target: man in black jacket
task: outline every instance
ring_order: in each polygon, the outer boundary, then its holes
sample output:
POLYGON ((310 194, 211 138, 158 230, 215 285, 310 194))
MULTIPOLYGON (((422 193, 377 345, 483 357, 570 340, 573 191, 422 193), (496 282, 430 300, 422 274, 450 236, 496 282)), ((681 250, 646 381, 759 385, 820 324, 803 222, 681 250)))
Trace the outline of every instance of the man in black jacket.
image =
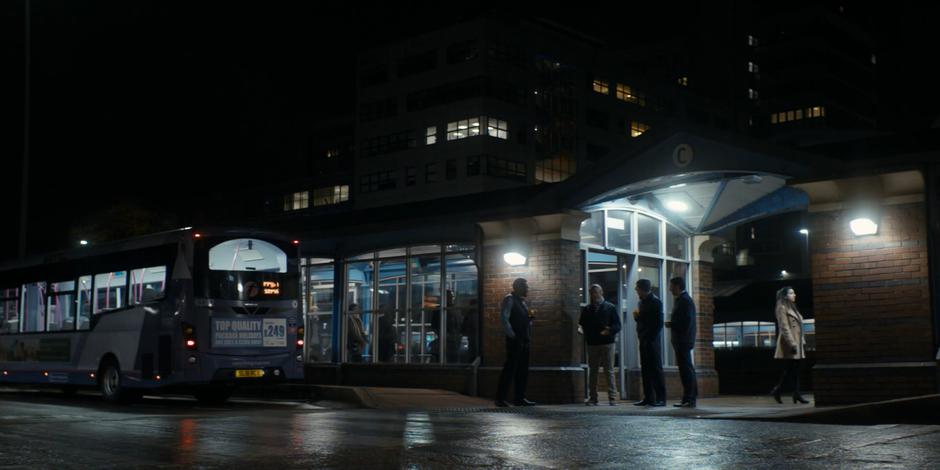
POLYGON ((652 291, 651 282, 647 279, 641 279, 636 282, 635 289, 640 298, 639 307, 633 311, 637 326, 637 333, 640 345, 640 355, 644 398, 640 401, 633 404, 636 406, 665 406, 666 395, 661 356, 661 344, 660 337, 663 326, 663 305, 661 301, 652 291))
POLYGON ((516 278, 512 285, 513 291, 502 300, 500 318, 506 337, 506 361, 500 375, 495 405, 501 407, 509 406, 506 400, 510 381, 515 384, 515 398, 514 405, 519 406, 532 406, 536 403, 525 398, 529 363, 531 332, 531 320, 526 299, 528 291, 527 281, 523 278, 516 278))
POLYGON ((618 393, 616 380, 614 372, 614 353, 616 336, 621 328, 621 322, 614 305, 604 299, 602 286, 595 284, 590 287, 589 292, 591 303, 582 309, 579 321, 579 329, 584 335, 587 346, 590 382, 589 398, 586 404, 596 406, 598 402, 598 392, 597 387, 599 366, 603 366, 607 376, 609 405, 616 406, 618 393))
POLYGON ((683 388, 683 395, 681 403, 673 405, 677 407, 696 407, 697 389, 696 374, 692 360, 692 351, 694 347, 696 334, 696 311, 695 304, 686 290, 685 280, 681 277, 675 277, 670 280, 670 291, 675 299, 670 321, 666 326, 671 328, 672 332, 671 339, 683 388))

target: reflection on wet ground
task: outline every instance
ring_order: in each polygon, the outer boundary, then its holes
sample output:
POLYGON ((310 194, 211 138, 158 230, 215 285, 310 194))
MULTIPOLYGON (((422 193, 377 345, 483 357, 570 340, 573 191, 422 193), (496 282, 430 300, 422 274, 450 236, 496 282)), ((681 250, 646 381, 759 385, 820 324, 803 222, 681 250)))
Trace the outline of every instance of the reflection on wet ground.
POLYGON ((940 426, 844 426, 687 419, 607 413, 596 414, 537 407, 521 413, 491 412, 394 412, 367 410, 330 410, 295 402, 237 402, 207 408, 191 400, 163 398, 117 407, 104 404, 93 395, 67 398, 51 393, 4 393, 0 394, 0 458, 4 464, 24 468, 187 468, 195 466, 203 468, 461 468, 469 466, 527 468, 623 468, 629 466, 660 468, 714 467, 887 468, 940 468, 940 426))

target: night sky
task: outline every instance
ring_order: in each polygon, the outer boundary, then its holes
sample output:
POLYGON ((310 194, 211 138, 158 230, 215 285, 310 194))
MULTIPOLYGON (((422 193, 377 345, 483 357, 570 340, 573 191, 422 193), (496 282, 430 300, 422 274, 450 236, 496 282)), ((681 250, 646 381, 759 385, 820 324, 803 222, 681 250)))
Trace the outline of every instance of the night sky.
MULTIPOLYGON (((452 23, 483 12, 467 12, 468 6, 442 8, 435 2, 392 2, 388 5, 329 5, 319 2, 181 2, 34 0, 32 35, 31 213, 30 252, 43 251, 70 245, 69 227, 91 213, 120 201, 132 201, 157 212, 177 214, 183 222, 193 200, 224 189, 257 186, 278 176, 266 173, 271 159, 302 156, 309 146, 309 130, 317 121, 352 110, 355 102, 354 69, 356 51, 400 37, 452 23)), ((938 18, 938 8, 913 2, 891 2, 892 11, 863 12, 877 38, 882 107, 889 128, 924 128, 938 115, 938 92, 927 66, 934 61, 936 40, 930 33, 938 18)), ((0 4, 4 58, 3 115, 6 126, 2 134, 4 226, 0 240, 0 260, 15 256, 19 207, 24 55, 23 26, 24 0, 10 0, 0 4)), ((674 16, 683 3, 640 8, 632 3, 598 12, 554 7, 538 12, 604 38, 666 37, 683 21, 694 21, 694 15, 674 16)))

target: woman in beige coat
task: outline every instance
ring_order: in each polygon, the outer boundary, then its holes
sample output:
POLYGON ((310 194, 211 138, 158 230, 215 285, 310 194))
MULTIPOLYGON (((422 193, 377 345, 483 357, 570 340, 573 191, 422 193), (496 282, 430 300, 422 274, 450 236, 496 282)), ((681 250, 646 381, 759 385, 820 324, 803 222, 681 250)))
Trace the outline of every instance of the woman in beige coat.
POLYGON ((793 393, 793 403, 809 403, 800 394, 799 386, 800 362, 805 356, 805 341, 803 333, 803 318, 795 304, 796 296, 795 291, 790 287, 784 287, 777 292, 775 310, 778 332, 776 348, 774 358, 786 361, 786 368, 779 382, 772 392, 775 399, 778 403, 782 403, 781 392, 785 385, 792 383, 793 393))

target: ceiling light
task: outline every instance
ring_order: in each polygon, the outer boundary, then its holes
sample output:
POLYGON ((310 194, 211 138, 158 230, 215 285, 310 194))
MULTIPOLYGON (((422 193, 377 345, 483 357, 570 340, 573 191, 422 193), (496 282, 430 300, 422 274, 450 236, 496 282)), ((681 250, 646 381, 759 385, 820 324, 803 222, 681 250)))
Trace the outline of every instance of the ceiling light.
POLYGON ((676 184, 669 186, 669 189, 672 189, 679 188, 687 186, 687 184, 685 183, 678 183, 680 184, 676 184))
POLYGON ((666 202, 665 205, 668 209, 674 212, 686 212, 689 208, 687 204, 681 201, 672 200, 666 202))

